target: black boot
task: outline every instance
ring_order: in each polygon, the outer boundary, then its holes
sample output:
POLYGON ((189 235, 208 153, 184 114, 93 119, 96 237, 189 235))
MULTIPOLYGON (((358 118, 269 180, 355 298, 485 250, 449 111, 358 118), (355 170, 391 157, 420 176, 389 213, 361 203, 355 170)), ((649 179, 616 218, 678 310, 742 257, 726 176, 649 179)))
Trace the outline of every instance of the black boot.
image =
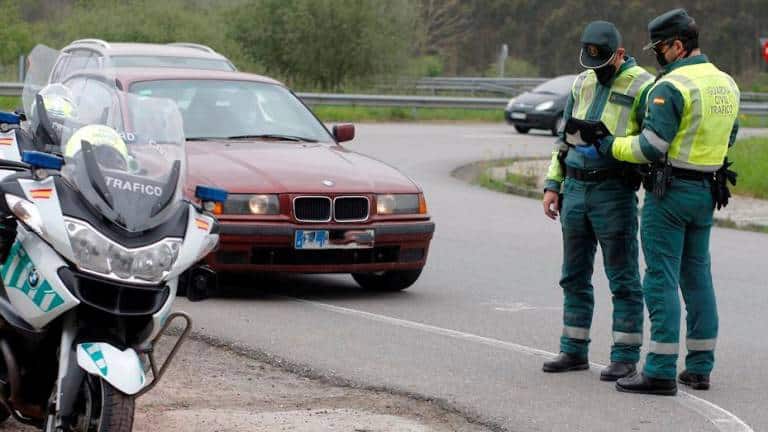
POLYGON ((678 379, 680 383, 690 387, 697 390, 707 390, 710 388, 710 384, 709 375, 696 374, 688 372, 689 371, 685 370, 679 374, 678 379))
POLYGON ((616 385, 616 389, 621 392, 635 393, 674 396, 677 392, 677 386, 674 379, 659 379, 648 377, 641 373, 634 374, 617 380, 616 385))
POLYGON ((544 372, 549 372, 553 373, 570 371, 585 370, 589 368, 589 363, 587 357, 580 357, 567 353, 561 352, 554 360, 545 362, 542 368, 544 372))
POLYGON ((636 372, 636 364, 631 362, 611 362, 610 365, 605 368, 601 371, 600 378, 601 381, 615 381, 619 379, 630 375, 636 372))

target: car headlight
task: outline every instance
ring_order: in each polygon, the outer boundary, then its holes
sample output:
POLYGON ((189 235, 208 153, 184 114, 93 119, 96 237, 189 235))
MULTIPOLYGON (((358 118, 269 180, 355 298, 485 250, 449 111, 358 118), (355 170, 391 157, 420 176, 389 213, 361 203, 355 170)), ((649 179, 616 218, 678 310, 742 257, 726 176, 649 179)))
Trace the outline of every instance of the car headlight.
POLYGON ((381 194, 376 196, 377 210, 377 214, 382 215, 413 214, 426 214, 427 210, 426 206, 426 202, 422 194, 381 194))
POLYGON ((8 207, 15 216, 19 220, 39 235, 43 236, 43 222, 37 206, 33 203, 27 200, 11 194, 6 194, 5 197, 8 207))
POLYGON ((253 195, 239 194, 230 194, 223 206, 222 213, 233 215, 246 215, 250 214, 257 215, 276 215, 280 213, 280 209, 278 196, 273 194, 257 194, 253 195))
POLYGON ((507 112, 508 111, 511 110, 511 109, 514 104, 516 100, 516 98, 511 98, 506 107, 507 112))
POLYGON ((69 236, 77 266, 83 270, 93 272, 110 278, 128 281, 135 280, 154 283, 159 282, 171 269, 177 257, 182 241, 178 239, 166 239, 148 246, 132 249, 126 248, 110 240, 83 222, 65 218, 66 230, 69 236))
POLYGON ((543 111, 551 109, 554 105, 554 101, 550 100, 536 105, 535 110, 538 111, 543 111))

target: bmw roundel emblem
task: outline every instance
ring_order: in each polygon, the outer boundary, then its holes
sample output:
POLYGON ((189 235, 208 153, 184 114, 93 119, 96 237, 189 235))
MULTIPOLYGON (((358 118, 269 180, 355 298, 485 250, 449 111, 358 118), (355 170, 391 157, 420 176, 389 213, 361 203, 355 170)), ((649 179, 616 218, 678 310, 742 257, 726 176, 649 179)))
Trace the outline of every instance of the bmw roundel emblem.
POLYGON ((39 282, 40 278, 38 273, 37 270, 33 270, 29 273, 28 278, 28 282, 31 287, 35 287, 39 282))
POLYGON ((331 180, 330 180, 327 179, 322 181, 322 184, 328 187, 333 187, 335 184, 336 183, 331 180))

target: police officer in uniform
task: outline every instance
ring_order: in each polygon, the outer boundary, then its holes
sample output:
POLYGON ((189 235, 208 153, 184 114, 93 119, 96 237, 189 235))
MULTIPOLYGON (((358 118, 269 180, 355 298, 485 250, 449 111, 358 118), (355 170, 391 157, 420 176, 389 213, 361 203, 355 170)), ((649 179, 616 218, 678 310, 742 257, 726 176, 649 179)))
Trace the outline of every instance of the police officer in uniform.
MULTIPOLYGON (((564 131, 560 135, 549 169, 543 202, 545 215, 553 219, 560 213, 564 246, 564 259, 560 284, 564 293, 563 333, 560 339, 560 354, 556 359, 544 363, 543 372, 564 372, 589 368, 588 351, 594 303, 592 277, 597 244, 601 247, 613 302, 613 340, 610 365, 601 372, 601 380, 614 381, 635 371, 642 340, 643 304, 638 262, 636 190, 640 183, 633 184, 627 165, 601 155, 594 148, 578 147, 569 148, 565 143, 564 131), (564 199, 560 201, 561 184, 564 199)), ((571 118, 600 121, 616 136, 632 135, 639 132, 645 108, 642 95, 654 78, 635 63, 634 58, 626 56, 619 32, 613 24, 605 21, 593 21, 585 27, 581 40, 580 63, 586 70, 575 79, 564 113, 564 124, 571 118)))
POLYGON ((715 205, 724 204, 713 197, 718 186, 715 180, 725 167, 724 159, 738 129, 739 89, 731 77, 714 66, 699 50, 697 23, 682 9, 674 9, 652 20, 648 26, 651 42, 647 47, 654 50, 664 72, 649 91, 648 108, 641 133, 625 137, 608 137, 600 140, 598 146, 601 153, 618 160, 639 164, 653 163, 653 169, 646 185, 647 193, 643 209, 641 235, 647 270, 643 283, 643 290, 651 321, 651 339, 643 372, 617 380, 618 391, 652 394, 673 395, 678 391, 675 379, 679 347, 680 308, 678 285, 687 309, 686 368, 678 377, 679 382, 695 389, 708 389, 710 373, 714 365, 714 351, 718 328, 718 316, 710 269, 709 239, 715 205))

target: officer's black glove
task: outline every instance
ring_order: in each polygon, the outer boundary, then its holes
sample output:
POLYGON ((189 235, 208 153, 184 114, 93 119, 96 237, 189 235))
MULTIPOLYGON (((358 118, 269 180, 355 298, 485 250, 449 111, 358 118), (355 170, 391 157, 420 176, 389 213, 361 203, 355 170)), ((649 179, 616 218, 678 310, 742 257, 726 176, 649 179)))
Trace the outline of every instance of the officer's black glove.
POLYGON ((738 176, 737 172, 730 170, 729 168, 733 163, 726 158, 722 166, 715 173, 712 183, 712 193, 717 210, 727 206, 729 202, 729 198, 732 196, 727 183, 729 183, 734 186, 736 185, 738 176))

